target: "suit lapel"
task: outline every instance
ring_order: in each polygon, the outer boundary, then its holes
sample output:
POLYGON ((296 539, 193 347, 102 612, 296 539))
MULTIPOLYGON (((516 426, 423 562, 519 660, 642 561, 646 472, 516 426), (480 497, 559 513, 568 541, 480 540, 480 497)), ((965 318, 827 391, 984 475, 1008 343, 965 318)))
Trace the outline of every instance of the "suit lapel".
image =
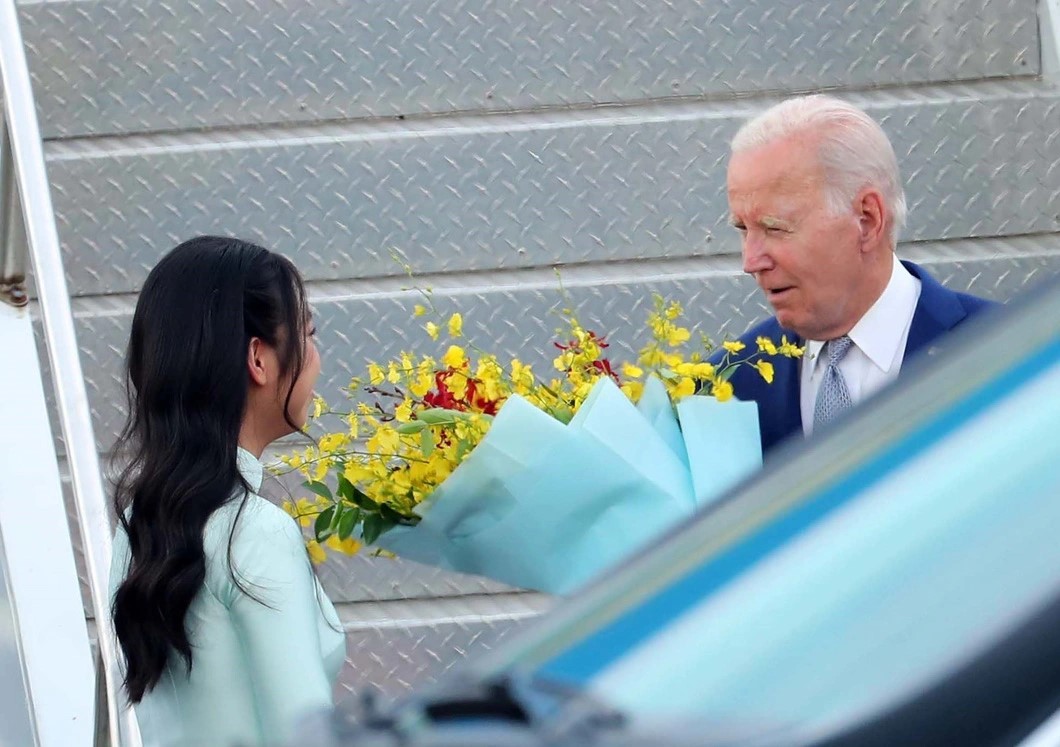
POLYGON ((955 295, 946 289, 920 267, 912 262, 902 261, 903 266, 921 282, 921 290, 908 335, 904 356, 906 360, 912 357, 941 335, 954 327, 966 317, 967 313, 955 295))

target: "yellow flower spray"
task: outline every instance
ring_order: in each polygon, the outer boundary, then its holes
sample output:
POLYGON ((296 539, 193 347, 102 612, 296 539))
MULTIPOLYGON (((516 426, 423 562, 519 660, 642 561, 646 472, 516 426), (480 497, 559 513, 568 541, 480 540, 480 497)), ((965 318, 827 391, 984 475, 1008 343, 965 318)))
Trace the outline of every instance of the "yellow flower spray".
MULTIPOLYGON (((682 306, 656 295, 646 323, 652 336, 635 361, 613 365, 607 355, 607 339, 584 327, 570 308, 560 312, 564 323, 553 364, 554 374, 546 383, 530 366, 515 358, 503 365, 494 354, 462 346, 464 319, 458 312, 443 322, 425 321, 424 328, 431 341, 446 333, 450 341, 440 360, 404 351, 393 361, 369 362, 364 375, 351 380, 345 391, 353 406, 349 412, 332 411, 322 399, 315 399, 311 409, 312 420, 339 415, 346 429, 323 433, 314 444, 280 458, 287 468, 301 473, 312 496, 284 503, 283 508, 313 532, 307 546, 314 563, 326 559, 328 549, 351 555, 395 525, 418 523, 415 509, 462 463, 486 434, 495 415, 511 395, 517 394, 564 423, 569 421, 601 377, 611 377, 634 402, 639 399, 646 376, 660 377, 674 402, 691 395, 708 395, 724 402, 734 394, 729 378, 740 365, 753 366, 768 383, 773 379, 773 366, 764 356, 798 357, 803 350, 784 339, 778 342, 759 337, 756 351, 737 341, 722 342, 722 356, 714 363, 705 360, 713 350, 709 340, 701 337, 699 350, 687 352, 693 334, 681 324, 682 306)), ((425 317, 435 312, 427 291, 428 306, 415 305, 414 317, 425 317)))

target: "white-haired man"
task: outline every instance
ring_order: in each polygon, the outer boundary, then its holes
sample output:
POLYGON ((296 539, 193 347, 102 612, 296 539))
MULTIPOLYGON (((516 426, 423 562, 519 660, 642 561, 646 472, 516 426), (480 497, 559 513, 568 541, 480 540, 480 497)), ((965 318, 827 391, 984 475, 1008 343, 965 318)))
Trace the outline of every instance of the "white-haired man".
POLYGON ((754 277, 776 314, 740 338, 752 348, 760 336, 779 341, 783 335, 807 347, 802 360, 776 359, 774 384, 768 386, 757 372, 743 367, 731 380, 738 398, 758 401, 764 452, 796 431, 808 434, 896 378, 904 362, 937 338, 992 303, 944 288, 920 267, 897 259, 894 248, 907 210, 893 148, 878 124, 858 108, 830 96, 816 95, 786 100, 747 122, 733 139, 727 179, 731 221, 742 237, 743 270, 754 277))

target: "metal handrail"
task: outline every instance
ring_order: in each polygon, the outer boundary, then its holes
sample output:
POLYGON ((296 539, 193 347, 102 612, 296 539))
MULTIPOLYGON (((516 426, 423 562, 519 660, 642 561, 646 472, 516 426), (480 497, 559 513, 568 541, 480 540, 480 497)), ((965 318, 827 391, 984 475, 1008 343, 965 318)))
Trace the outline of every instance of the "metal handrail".
POLYGON ((109 610, 108 580, 112 542, 101 472, 79 357, 49 186, 46 175, 41 137, 15 1, 0 0, 0 82, 12 158, 10 162, 21 205, 22 225, 32 265, 60 423, 70 469, 76 515, 83 542, 99 646, 105 674, 110 743, 114 747, 140 747, 139 734, 132 709, 117 707, 121 701, 119 661, 109 610))
POLYGON ((24 224, 18 202, 18 190, 13 177, 13 170, 5 166, 13 161, 11 146, 8 136, 4 117, 0 114, 0 300, 16 307, 25 305, 29 302, 26 290, 26 259, 25 250, 26 242, 24 224))

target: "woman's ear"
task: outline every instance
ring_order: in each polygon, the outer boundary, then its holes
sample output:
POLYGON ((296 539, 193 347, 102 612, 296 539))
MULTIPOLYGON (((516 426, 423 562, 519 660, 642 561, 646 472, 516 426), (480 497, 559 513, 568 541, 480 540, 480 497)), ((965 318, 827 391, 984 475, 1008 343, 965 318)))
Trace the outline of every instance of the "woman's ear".
POLYGON ((252 383, 263 386, 269 383, 270 373, 267 361, 268 356, 271 352, 259 337, 252 337, 248 346, 247 357, 248 374, 252 383))

